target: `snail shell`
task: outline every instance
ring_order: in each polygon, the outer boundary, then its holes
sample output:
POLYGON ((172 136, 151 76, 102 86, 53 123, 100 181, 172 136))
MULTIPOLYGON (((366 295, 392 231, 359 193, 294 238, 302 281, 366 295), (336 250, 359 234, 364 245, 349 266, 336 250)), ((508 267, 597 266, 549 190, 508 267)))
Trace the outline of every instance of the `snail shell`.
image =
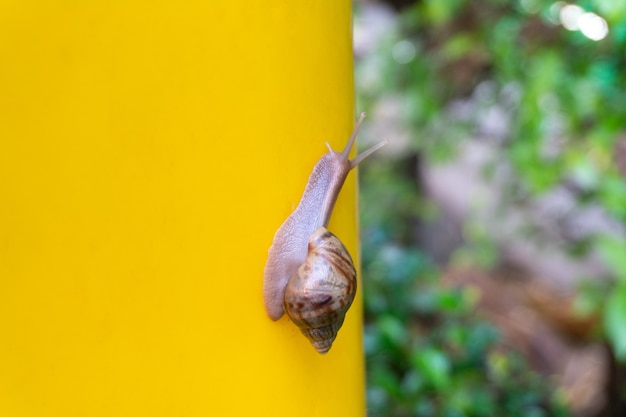
POLYGON ((331 347, 344 320, 346 314, 355 297, 357 283, 356 278, 356 271, 352 260, 347 250, 338 238, 324 227, 320 227, 310 236, 308 244, 308 254, 306 260, 290 278, 285 289, 284 300, 284 308, 287 314, 319 353, 325 354, 331 347))

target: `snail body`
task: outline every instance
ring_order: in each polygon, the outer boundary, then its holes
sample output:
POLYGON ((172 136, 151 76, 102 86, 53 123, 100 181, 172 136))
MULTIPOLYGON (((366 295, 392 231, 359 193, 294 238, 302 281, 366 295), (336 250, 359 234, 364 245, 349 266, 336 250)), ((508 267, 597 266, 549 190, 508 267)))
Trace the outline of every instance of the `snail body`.
POLYGON ((314 167, 299 204, 277 231, 269 251, 264 273, 264 301, 267 314, 273 320, 278 320, 285 312, 320 353, 326 353, 330 348, 354 298, 356 290, 356 273, 352 259, 345 247, 336 236, 326 229, 337 198, 348 173, 364 159, 384 145, 386 141, 381 142, 351 160, 349 155, 364 117, 362 113, 347 144, 342 152, 333 151, 328 145, 329 152, 323 155, 314 167))

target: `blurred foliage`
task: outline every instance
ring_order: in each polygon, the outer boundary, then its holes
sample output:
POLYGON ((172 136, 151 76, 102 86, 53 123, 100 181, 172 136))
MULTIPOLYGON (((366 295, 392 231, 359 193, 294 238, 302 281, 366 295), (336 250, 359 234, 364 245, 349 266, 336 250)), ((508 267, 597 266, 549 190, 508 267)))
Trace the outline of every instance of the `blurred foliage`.
POLYGON ((362 189, 362 199, 368 208, 362 215, 362 258, 365 281, 364 294, 366 316, 365 343, 368 377, 368 416, 506 416, 513 417, 568 416, 567 411, 559 399, 539 376, 529 371, 523 359, 514 353, 503 350, 498 343, 500 338, 496 328, 476 317, 475 306, 478 296, 474 291, 445 288, 438 284, 438 272, 429 260, 416 248, 407 243, 400 243, 406 233, 407 218, 415 214, 413 208, 419 206, 412 184, 387 164, 371 160, 361 171, 361 179, 367 186, 362 189))
MULTIPOLYGON (((386 95, 400 101, 398 117, 411 133, 413 152, 434 161, 453 158, 458 144, 478 129, 471 116, 463 119, 449 110, 454 101, 473 96, 477 99, 476 113, 497 105, 504 110, 509 122, 504 140, 494 144, 515 170, 505 199, 533 198, 559 185, 576 190, 577 205, 597 205, 621 224, 626 226, 626 182, 614 159, 619 139, 626 140, 626 18, 626 2, 606 0, 582 0, 575 4, 606 19, 609 35, 596 43, 578 30, 565 30, 558 18, 564 2, 487 0, 479 3, 466 0, 422 0, 402 9, 390 34, 382 40, 375 54, 364 58, 356 69, 359 109, 371 110, 386 95)), ((436 284, 437 271, 419 251, 411 237, 411 223, 418 216, 428 216, 430 208, 401 169, 381 163, 368 163, 361 169, 362 203, 363 258, 367 324, 366 339, 369 382, 368 400, 372 416, 494 416, 553 416, 566 414, 540 380, 527 370, 521 358, 498 349, 496 329, 472 317, 472 294, 443 289, 436 284)), ((626 361, 626 241, 622 235, 597 235, 588 240, 570 242, 571 253, 581 256, 590 250, 597 250, 611 272, 609 289, 600 288, 589 279, 581 288, 581 303, 587 312, 601 311, 604 334, 619 359, 626 361)), ((471 242, 490 260, 495 256, 490 242, 471 242)))

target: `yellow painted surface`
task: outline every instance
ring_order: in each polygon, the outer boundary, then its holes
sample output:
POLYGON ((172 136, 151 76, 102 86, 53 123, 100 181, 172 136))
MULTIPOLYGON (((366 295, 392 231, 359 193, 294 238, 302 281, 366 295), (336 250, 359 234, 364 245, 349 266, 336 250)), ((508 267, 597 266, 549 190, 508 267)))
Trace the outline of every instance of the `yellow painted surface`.
MULTIPOLYGON (((276 1, 22 1, 0 0, 0 417, 93 416, 355 416, 365 415, 360 292, 329 355, 319 356, 287 318, 272 323, 265 315, 262 302, 262 270, 274 231, 296 205, 313 164, 325 150, 324 141, 341 149, 354 124, 350 1, 276 1)), ((356 254, 355 177, 351 173, 329 226, 356 254)))

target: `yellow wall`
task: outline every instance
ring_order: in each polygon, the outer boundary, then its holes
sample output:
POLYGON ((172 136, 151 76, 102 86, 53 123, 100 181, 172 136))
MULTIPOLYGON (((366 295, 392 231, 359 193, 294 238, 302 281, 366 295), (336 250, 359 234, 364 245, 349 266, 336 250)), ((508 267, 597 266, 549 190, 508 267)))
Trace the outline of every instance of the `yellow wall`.
MULTIPOLYGON (((266 318, 262 300, 262 270, 274 232, 297 203, 314 162, 326 151, 324 142, 341 149, 354 124, 350 2, 337 0, 57 1, 0 1, 0 416, 364 416, 360 292, 329 355, 319 355, 286 317, 275 324, 266 318)), ((356 255, 355 174, 351 173, 329 226, 356 255)))

